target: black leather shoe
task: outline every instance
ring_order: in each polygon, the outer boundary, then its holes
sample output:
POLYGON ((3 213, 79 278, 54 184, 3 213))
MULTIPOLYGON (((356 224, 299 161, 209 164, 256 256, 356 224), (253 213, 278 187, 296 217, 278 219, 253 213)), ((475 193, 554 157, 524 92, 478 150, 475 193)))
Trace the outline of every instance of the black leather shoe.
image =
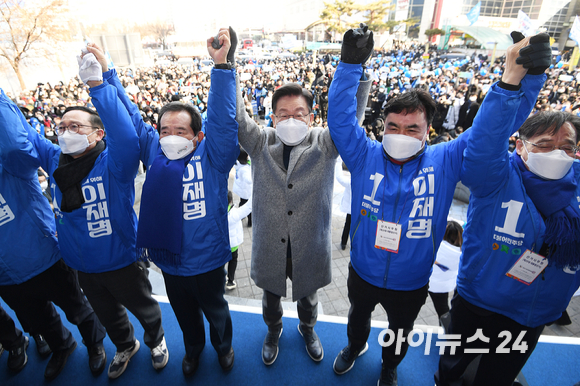
POLYGON ((220 365, 225 372, 229 372, 233 368, 234 362, 234 352, 233 348, 231 348, 229 353, 224 356, 220 357, 219 356, 219 361, 220 365))
POLYGON ((87 348, 89 357, 89 365, 91 372, 93 376, 97 376, 101 374, 105 367, 107 359, 106 354, 104 347, 102 343, 99 343, 87 348))
POLYGON ((263 344, 262 353, 262 357, 264 364, 269 365, 273 364, 277 357, 279 350, 278 345, 279 339, 282 333, 283 329, 282 328, 278 331, 274 330, 274 331, 269 330, 266 336, 263 344))
POLYGON ((398 386, 397 373, 397 368, 390 368, 386 367, 383 363, 382 368, 381 375, 377 383, 377 386, 398 386))
POLYGON ((199 364, 199 358, 189 358, 185 355, 182 362, 182 370, 185 376, 191 376, 195 373, 198 368, 199 364))
POLYGON ((52 380, 56 378, 60 373, 63 369, 67 362, 68 358, 77 347, 77 343, 76 341, 67 349, 58 351, 54 351, 50 360, 49 361, 45 370, 44 377, 48 380, 52 380))
POLYGON ((34 335, 33 336, 33 337, 35 341, 38 354, 43 358, 45 358, 49 356, 52 352, 52 351, 48 344, 42 335, 38 334, 34 335))
POLYGON ((307 352, 311 359, 317 362, 321 361, 324 355, 324 351, 319 338, 314 330, 309 334, 303 333, 300 325, 298 325, 298 331, 302 336, 304 340, 306 347, 307 352))
POLYGON ((19 346, 9 350, 8 363, 7 362, 8 368, 12 371, 17 372, 21 370, 26 365, 27 361, 27 356, 26 351, 29 344, 28 337, 24 336, 23 343, 19 346))

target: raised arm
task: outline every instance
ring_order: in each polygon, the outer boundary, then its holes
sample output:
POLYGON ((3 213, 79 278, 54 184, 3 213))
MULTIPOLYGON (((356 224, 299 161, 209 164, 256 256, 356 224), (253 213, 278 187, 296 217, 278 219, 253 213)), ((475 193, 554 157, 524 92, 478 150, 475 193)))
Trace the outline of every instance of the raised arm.
POLYGON ((60 149, 42 136, 29 126, 18 107, 7 97, 2 89, 0 89, 0 157, 2 165, 9 173, 17 177, 24 178, 29 178, 36 175, 36 171, 40 165, 46 170, 49 170, 49 161, 55 159, 58 163, 58 156, 60 149))
POLYGON ((262 138, 263 131, 248 114, 245 107, 245 103, 241 92, 241 88, 239 84, 239 77, 236 81, 236 120, 239 126, 238 129, 238 133, 239 143, 248 154, 251 157, 260 150, 259 148, 262 138))
POLYGON ((117 96, 127 111, 130 117, 136 132, 139 139, 140 151, 140 159, 145 165, 149 166, 157 154, 159 145, 159 137, 158 133, 151 125, 145 124, 137 105, 130 100, 118 77, 117 71, 113 68, 109 70, 104 51, 97 45, 92 43, 87 45, 87 50, 94 54, 99 63, 101 64, 103 81, 115 87, 117 91, 117 96))
POLYGON ((351 172, 356 171, 362 168, 368 146, 370 141, 357 119, 357 102, 356 98, 359 82, 363 74, 362 64, 366 62, 372 53, 374 44, 372 32, 361 23, 361 28, 347 31, 344 36, 341 54, 341 61, 338 66, 329 90, 328 115, 328 124, 331 135, 340 155, 351 172))
POLYGON ((208 155, 214 167, 224 173, 228 173, 239 155, 238 136, 238 124, 236 120, 236 96, 235 92, 236 82, 236 74, 235 69, 231 68, 233 59, 233 52, 236 47, 231 45, 230 32, 235 35, 232 29, 223 28, 218 32, 219 46, 212 36, 207 42, 208 51, 214 60, 215 66, 211 73, 211 84, 208 99, 206 138, 208 149, 208 155))
POLYGON ((118 179, 126 181, 134 180, 139 164, 140 149, 138 139, 129 114, 126 108, 118 97, 116 88, 102 81, 102 67, 94 54, 89 52, 84 54, 79 61, 79 74, 83 82, 90 86, 90 95, 104 126, 107 135, 108 161, 109 168, 118 179), (100 74, 101 80, 97 79, 100 74))
MULTIPOLYGON (((546 78, 541 70, 539 75, 529 74, 527 69, 517 62, 521 49, 530 46, 530 38, 525 38, 508 48, 505 70, 501 81, 491 87, 474 120, 465 154, 461 178, 464 184, 470 188, 472 195, 483 196, 490 194, 503 183, 508 172, 509 162, 508 139, 523 123, 529 115, 546 78)), ((544 39, 545 34, 541 34, 539 39, 544 39)), ((533 37, 532 44, 539 38, 533 37)))

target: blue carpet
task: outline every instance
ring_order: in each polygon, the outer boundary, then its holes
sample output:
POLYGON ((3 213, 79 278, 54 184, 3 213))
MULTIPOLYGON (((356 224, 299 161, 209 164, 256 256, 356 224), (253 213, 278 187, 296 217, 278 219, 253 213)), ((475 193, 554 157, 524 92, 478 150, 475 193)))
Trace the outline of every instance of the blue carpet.
MULTIPOLYGON (((98 377, 93 377, 88 368, 88 354, 76 327, 69 324, 61 313, 66 326, 72 331, 79 345, 58 378, 51 382, 45 382, 43 375, 48 359, 43 360, 39 357, 33 339, 28 349, 29 362, 19 374, 13 374, 6 368, 7 352, 0 357, 0 385, 37 385, 45 383, 53 385, 81 385, 85 386, 105 384, 130 385, 176 385, 185 384, 208 385, 340 385, 376 385, 381 366, 380 356, 381 350, 377 339, 381 329, 373 327, 369 341, 369 351, 357 360, 353 369, 345 375, 337 376, 332 369, 334 358, 347 342, 345 324, 318 321, 316 329, 325 349, 325 358, 319 363, 313 362, 307 355, 302 339, 297 330, 297 319, 284 317, 284 330, 280 342, 280 351, 277 361, 271 366, 265 366, 261 359, 261 349, 266 330, 261 314, 232 311, 234 334, 235 366, 229 374, 224 374, 219 365, 216 354, 209 341, 209 330, 206 324, 206 344, 197 373, 191 378, 183 378, 181 363, 184 353, 181 331, 169 304, 160 303, 164 317, 163 321, 170 358, 166 368, 158 372, 152 368, 149 349, 142 342, 143 331, 138 321, 130 314, 131 320, 135 327, 137 337, 142 343, 140 350, 132 359, 125 373, 116 380, 109 380, 105 371, 98 377)), ((572 345, 540 343, 523 371, 530 385, 562 385, 571 386, 580 380, 580 346, 572 345)), ((425 346, 411 347, 405 359, 398 368, 399 386, 432 386, 434 373, 437 367, 439 349, 434 338, 426 356, 425 346)), ((115 348, 107 337, 105 344, 109 364, 115 354, 115 348)), ((14 317, 12 311, 2 302, 2 307, 14 317)))

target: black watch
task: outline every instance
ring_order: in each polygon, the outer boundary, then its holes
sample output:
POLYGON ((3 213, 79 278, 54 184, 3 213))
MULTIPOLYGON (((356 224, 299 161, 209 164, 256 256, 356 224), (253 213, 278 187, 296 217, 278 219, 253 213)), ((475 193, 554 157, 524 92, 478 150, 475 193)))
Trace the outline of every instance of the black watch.
POLYGON ((215 64, 214 67, 215 69, 230 70, 232 69, 232 67, 231 63, 227 62, 228 63, 215 64))

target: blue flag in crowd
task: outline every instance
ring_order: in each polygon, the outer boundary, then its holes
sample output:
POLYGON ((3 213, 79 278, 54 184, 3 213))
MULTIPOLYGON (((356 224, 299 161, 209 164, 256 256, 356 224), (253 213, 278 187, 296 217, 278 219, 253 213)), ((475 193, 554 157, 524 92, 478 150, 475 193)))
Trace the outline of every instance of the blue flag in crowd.
POLYGON ((480 0, 466 15, 470 23, 470 25, 473 25, 478 19, 480 14, 481 2, 480 0))

